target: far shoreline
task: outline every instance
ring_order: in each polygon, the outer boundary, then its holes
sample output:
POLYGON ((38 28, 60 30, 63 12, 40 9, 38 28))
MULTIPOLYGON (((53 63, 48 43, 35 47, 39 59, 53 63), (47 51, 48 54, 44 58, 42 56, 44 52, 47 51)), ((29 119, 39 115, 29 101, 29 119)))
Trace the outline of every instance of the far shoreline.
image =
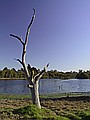
POLYGON ((0 78, 0 80, 26 80, 26 78, 0 78))

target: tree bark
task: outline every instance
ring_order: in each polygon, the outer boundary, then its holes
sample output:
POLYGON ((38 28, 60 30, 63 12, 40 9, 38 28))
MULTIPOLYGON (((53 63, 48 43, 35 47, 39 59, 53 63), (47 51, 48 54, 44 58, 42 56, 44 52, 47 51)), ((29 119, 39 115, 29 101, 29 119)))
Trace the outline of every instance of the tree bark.
POLYGON ((39 93, 38 89, 39 89, 38 83, 41 78, 46 71, 46 70, 49 65, 48 63, 41 72, 35 75, 33 74, 35 73, 33 69, 30 68, 29 72, 30 70, 31 72, 31 80, 29 80, 33 82, 27 86, 29 87, 31 91, 31 95, 33 104, 34 104, 39 108, 41 108, 41 106, 39 97, 39 93))
POLYGON ((36 81, 33 85, 33 87, 31 89, 31 94, 33 105, 34 103, 37 107, 41 109, 40 99, 39 98, 38 85, 38 81, 36 81))

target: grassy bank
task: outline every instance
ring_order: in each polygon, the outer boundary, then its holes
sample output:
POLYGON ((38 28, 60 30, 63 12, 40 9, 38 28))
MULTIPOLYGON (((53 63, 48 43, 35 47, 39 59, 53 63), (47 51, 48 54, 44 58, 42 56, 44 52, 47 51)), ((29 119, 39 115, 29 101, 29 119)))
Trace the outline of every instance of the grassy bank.
MULTIPOLYGON (((87 93, 60 93, 56 94, 44 94, 40 95, 41 100, 43 98, 49 99, 50 98, 56 98, 59 99, 57 98, 68 97, 72 97, 77 96, 75 97, 80 96, 86 96, 89 94, 87 93)), ((31 95, 29 94, 0 94, 0 99, 30 99, 31 97, 31 95)))
POLYGON ((89 96, 85 96, 79 95, 74 94, 70 96, 65 96, 63 93, 60 97, 60 94, 56 95, 52 95, 44 96, 46 95, 41 96, 41 101, 42 109, 40 110, 35 106, 33 106, 29 95, 0 95, 0 119, 3 120, 13 120, 11 119, 18 120, 38 120, 42 119, 53 120, 90 120, 90 98, 89 96))
POLYGON ((32 97, 28 94, 23 95, 25 94, 0 94, 0 100, 5 99, 21 99, 19 100, 24 99, 30 99, 32 97))

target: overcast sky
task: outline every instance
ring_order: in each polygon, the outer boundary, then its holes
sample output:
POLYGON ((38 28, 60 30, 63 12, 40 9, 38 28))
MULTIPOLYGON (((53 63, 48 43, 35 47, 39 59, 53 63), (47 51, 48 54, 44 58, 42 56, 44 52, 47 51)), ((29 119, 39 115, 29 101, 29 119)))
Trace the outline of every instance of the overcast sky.
POLYGON ((23 39, 25 38, 26 30, 33 14, 33 8, 37 9, 36 10, 36 17, 33 25, 32 26, 29 38, 29 42, 27 48, 27 53, 26 62, 31 64, 31 66, 34 66, 40 69, 49 62, 50 64, 49 70, 54 69, 56 69, 62 71, 70 71, 82 69, 85 70, 90 70, 90 0, 0 0, 0 69, 2 69, 7 66, 9 68, 17 68, 15 69, 21 68, 21 65, 16 61, 12 58, 21 58, 22 48, 21 44, 20 43, 17 39, 12 38, 9 34, 12 33, 22 37, 23 39))

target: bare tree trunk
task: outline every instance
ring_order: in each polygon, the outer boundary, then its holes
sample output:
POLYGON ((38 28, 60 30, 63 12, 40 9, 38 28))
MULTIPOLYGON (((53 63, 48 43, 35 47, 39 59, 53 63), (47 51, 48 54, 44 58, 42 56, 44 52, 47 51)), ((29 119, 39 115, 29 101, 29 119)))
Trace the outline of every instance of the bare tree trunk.
POLYGON ((31 95, 33 104, 34 104, 39 108, 41 108, 40 99, 39 98, 38 85, 38 81, 36 81, 31 89, 31 95))
POLYGON ((38 108, 42 108, 41 107, 39 96, 39 90, 38 92, 39 86, 38 87, 39 84, 38 83, 43 74, 46 72, 46 68, 50 65, 48 63, 41 72, 35 75, 34 74, 34 70, 30 68, 31 74, 31 79, 33 79, 29 81, 32 81, 32 85, 28 85, 28 87, 29 87, 31 91, 31 95, 33 104, 35 104, 38 108))
POLYGON ((32 18, 27 29, 26 35, 25 42, 23 41, 21 37, 19 37, 16 35, 10 34, 10 36, 17 38, 21 43, 23 47, 22 55, 22 59, 21 60, 19 59, 14 59, 16 60, 23 66, 26 77, 28 81, 29 85, 26 85, 30 88, 31 92, 32 100, 33 104, 37 105, 38 108, 41 108, 39 97, 38 87, 38 83, 43 74, 46 72, 46 68, 50 65, 48 63, 41 72, 35 75, 35 73, 34 69, 31 68, 29 64, 28 63, 29 67, 27 69, 27 67, 25 59, 26 57, 26 50, 28 42, 28 38, 30 31, 32 25, 35 18, 35 9, 33 9, 34 11, 32 18))

